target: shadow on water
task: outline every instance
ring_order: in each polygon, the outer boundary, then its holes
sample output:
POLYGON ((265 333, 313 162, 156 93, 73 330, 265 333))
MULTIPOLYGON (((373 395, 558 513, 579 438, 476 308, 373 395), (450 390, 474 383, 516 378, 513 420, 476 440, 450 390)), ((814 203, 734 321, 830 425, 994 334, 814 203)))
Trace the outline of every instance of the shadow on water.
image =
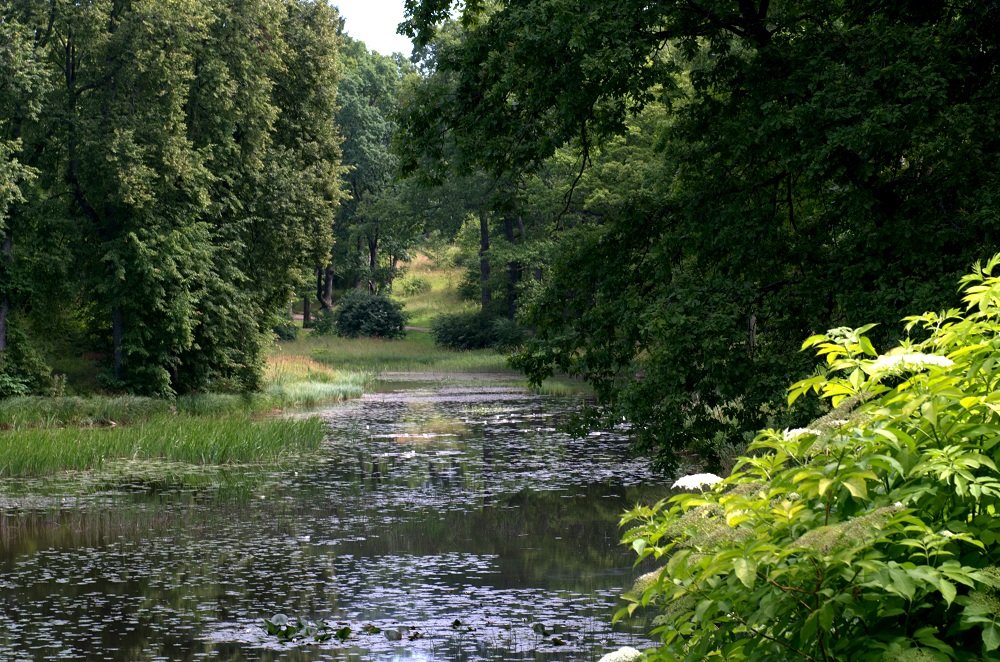
POLYGON ((229 660, 588 660, 620 645, 645 645, 641 627, 612 628, 609 623, 619 596, 637 574, 631 554, 618 544, 617 520, 625 507, 663 495, 645 462, 626 457, 626 440, 612 432, 574 440, 556 428, 580 404, 576 400, 533 396, 502 382, 453 385, 408 383, 320 412, 331 432, 323 450, 280 472, 235 471, 194 480, 131 475, 76 484, 71 480, 46 486, 8 482, 0 499, 0 659, 229 660), (345 640, 281 642, 264 631, 263 618, 279 613, 306 617, 335 629, 351 628, 345 640))

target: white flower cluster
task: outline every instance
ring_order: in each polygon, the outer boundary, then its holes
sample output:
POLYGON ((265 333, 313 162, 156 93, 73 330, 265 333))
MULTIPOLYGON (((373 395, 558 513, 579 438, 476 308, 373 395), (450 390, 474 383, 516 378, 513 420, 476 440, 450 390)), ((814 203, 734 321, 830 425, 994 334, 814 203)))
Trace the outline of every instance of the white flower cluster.
POLYGON ((674 489, 692 490, 696 490, 706 486, 711 486, 724 480, 717 475, 709 473, 700 473, 681 477, 673 485, 674 489))
POLYGON ((884 373, 917 372, 932 367, 949 367, 955 364, 952 360, 943 356, 918 352, 908 352, 896 354, 881 355, 872 362, 869 369, 873 373, 879 372, 884 373))
POLYGON ((638 649, 627 646, 607 654, 600 658, 599 662, 631 662, 639 659, 642 657, 642 653, 638 649))
POLYGON ((805 435, 816 435, 820 434, 820 431, 810 428, 796 428, 794 429, 786 429, 783 433, 783 437, 785 441, 790 441, 805 435))

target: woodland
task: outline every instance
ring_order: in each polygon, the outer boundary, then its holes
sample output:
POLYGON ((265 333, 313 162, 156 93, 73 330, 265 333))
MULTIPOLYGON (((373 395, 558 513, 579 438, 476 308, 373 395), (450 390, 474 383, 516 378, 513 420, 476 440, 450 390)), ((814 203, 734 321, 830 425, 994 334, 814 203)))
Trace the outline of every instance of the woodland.
POLYGON ((891 341, 901 316, 953 303, 956 278, 997 246, 997 8, 994 3, 762 2, 603 3, 572 0, 490 3, 408 2, 405 30, 418 45, 411 58, 380 56, 345 35, 335 8, 304 0, 194 0, 93 2, 10 0, 3 7, 0 59, 0 226, 3 236, 0 312, 0 393, 45 393, 59 374, 92 374, 84 388, 162 396, 259 389, 265 352, 292 299, 302 299, 307 323, 346 290, 388 291, 420 242, 431 238, 464 246, 465 291, 479 302, 481 315, 458 326, 517 320, 515 364, 536 381, 555 373, 578 376, 594 387, 598 403, 583 424, 631 423, 640 449, 670 467, 685 448, 716 464, 765 425, 800 424, 819 410, 784 406, 786 383, 812 371, 812 359, 798 350, 803 337, 834 327, 876 322, 875 339, 891 341))
POLYGON ((0 397, 104 392, 175 398, 189 394, 254 392, 262 388, 266 355, 295 309, 317 330, 342 308, 396 315, 379 301, 408 282, 402 277, 418 250, 449 245, 476 313, 441 316, 431 322, 438 343, 461 349, 494 345, 536 384, 556 374, 584 380, 596 396, 577 426, 627 429, 637 450, 668 470, 693 466, 730 475, 702 489, 628 512, 625 537, 640 558, 663 560, 630 595, 622 617, 650 604, 660 610, 652 659, 997 659, 1000 637, 998 418, 995 371, 1000 321, 1000 197, 1000 1, 858 0, 467 0, 407 0, 403 30, 416 44, 412 56, 381 56, 348 37, 335 8, 317 0, 4 0, 0 10, 0 397))

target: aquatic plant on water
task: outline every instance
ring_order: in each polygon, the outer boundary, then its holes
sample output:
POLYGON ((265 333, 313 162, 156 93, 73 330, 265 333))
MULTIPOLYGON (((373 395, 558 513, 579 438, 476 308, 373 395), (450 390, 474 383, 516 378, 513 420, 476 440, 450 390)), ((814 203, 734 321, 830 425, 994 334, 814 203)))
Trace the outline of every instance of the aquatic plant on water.
POLYGON ((834 411, 806 429, 761 431, 729 477, 703 493, 686 493, 628 512, 622 522, 630 527, 624 537, 642 559, 659 559, 663 568, 639 582, 618 619, 644 607, 654 607, 661 648, 647 653, 649 660, 1000 660, 1000 394, 1000 275, 1000 255, 963 279, 965 308, 906 318, 907 341, 880 355, 866 336, 871 327, 837 329, 807 339, 803 346, 824 358, 824 368, 789 388, 789 402, 814 393, 829 401, 834 411))
POLYGON ((291 620, 286 614, 274 614, 270 619, 263 619, 266 632, 283 643, 298 642, 324 642, 335 638, 341 641, 347 640, 351 634, 351 627, 345 626, 335 629, 323 622, 315 622, 299 617, 291 620))

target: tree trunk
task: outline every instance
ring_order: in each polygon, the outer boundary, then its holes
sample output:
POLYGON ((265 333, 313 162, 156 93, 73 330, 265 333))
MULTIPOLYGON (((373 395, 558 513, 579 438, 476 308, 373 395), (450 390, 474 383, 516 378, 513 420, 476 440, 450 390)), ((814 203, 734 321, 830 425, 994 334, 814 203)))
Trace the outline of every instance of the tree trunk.
POLYGON ((378 290, 378 285, 376 281, 376 276, 378 264, 378 235, 373 236, 369 236, 367 241, 369 257, 369 270, 368 289, 370 294, 376 294, 378 290))
MULTIPOLYGON (((517 307, 517 283, 521 280, 522 266, 519 261, 513 260, 507 263, 507 277, 506 292, 507 314, 508 319, 513 320, 515 319, 517 307)), ((514 219, 505 216, 504 223, 505 236, 508 242, 513 245, 519 238, 523 239, 524 227, 522 218, 517 218, 517 227, 519 231, 519 237, 515 232, 514 219)))
POLYGON ((121 380, 123 377, 123 349, 124 321, 123 312, 120 306, 115 305, 112 310, 112 330, 113 352, 113 372, 116 380, 121 380))
POLYGON ((317 266, 317 299, 320 305, 320 310, 329 312, 333 309, 332 296, 334 270, 333 265, 329 265, 324 268, 317 266))
POLYGON ((486 312, 491 304, 492 300, 492 293, 489 285, 490 267, 488 256, 488 252, 490 247, 490 240, 488 220, 488 214, 485 210, 481 210, 479 214, 480 222, 480 271, 481 303, 482 311, 486 312))
POLYGON ((8 227, 5 233, 0 253, 3 263, 4 287, 2 298, 0 298, 0 352, 6 351, 7 347, 7 321, 10 308, 10 295, 9 291, 10 285, 9 271, 11 267, 12 245, 12 236, 8 221, 8 227))
POLYGON ((311 324, 310 297, 305 295, 303 298, 303 326, 304 328, 311 324))

